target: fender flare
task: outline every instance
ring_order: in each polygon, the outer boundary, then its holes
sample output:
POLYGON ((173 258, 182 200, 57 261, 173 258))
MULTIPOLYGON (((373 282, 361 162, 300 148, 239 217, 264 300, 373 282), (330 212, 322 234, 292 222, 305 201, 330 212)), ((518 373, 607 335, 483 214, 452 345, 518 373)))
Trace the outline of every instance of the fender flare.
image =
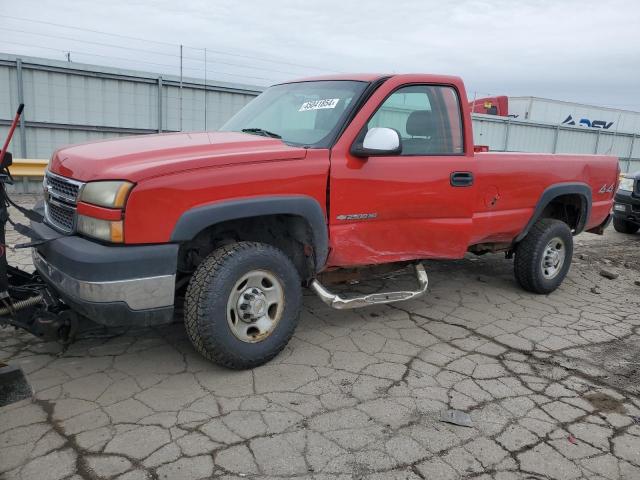
POLYGON ((574 194, 580 195, 584 200, 583 207, 578 224, 575 230, 575 234, 581 233, 584 229, 590 216, 592 201, 592 192, 590 186, 584 183, 563 183, 549 186, 543 192, 535 207, 534 213, 521 233, 515 238, 514 243, 521 241, 528 233, 531 228, 541 216, 545 208, 556 198, 563 195, 574 194))
POLYGON ((170 242, 183 242, 192 240, 202 230, 219 223, 232 220, 269 215, 287 214, 302 217, 307 221, 310 227, 314 244, 315 262, 316 271, 319 272, 325 265, 329 249, 328 230, 326 217, 322 208, 318 201, 310 196, 302 195, 293 195, 289 196, 263 196, 217 202, 189 209, 181 215, 176 224, 171 235, 170 242))

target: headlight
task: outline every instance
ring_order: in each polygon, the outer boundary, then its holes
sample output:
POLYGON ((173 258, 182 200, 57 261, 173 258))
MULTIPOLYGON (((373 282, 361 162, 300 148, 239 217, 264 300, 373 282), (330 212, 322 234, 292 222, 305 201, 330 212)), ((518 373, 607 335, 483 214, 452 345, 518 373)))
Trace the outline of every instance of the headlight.
POLYGON ((623 178, 620 182, 619 186, 619 190, 624 191, 629 191, 629 192, 633 191, 634 182, 634 178, 623 178))
POLYGON ((79 214, 77 218, 77 231, 88 236, 108 242, 117 243, 121 243, 124 241, 123 226, 123 220, 113 221, 100 219, 79 214))
POLYGON ((83 188, 80 197, 80 201, 108 208, 123 208, 125 204, 128 195, 134 184, 124 181, 96 181, 87 183, 83 188))
POLYGON ((625 212, 626 212, 626 205, 622 204, 615 204, 614 207, 614 211, 625 212))

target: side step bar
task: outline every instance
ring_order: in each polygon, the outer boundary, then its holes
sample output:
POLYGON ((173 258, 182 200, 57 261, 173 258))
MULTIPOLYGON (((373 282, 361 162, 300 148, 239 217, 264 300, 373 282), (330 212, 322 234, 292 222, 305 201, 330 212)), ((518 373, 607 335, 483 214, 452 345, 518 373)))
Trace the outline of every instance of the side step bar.
POLYGON ((340 309, 348 309, 364 307, 379 304, 410 300, 421 297, 427 292, 428 284, 428 277, 423 265, 418 263, 415 268, 419 289, 415 291, 400 291, 381 293, 377 293, 351 298, 344 298, 327 290, 320 282, 314 279, 311 284, 311 287, 324 303, 333 308, 340 309))

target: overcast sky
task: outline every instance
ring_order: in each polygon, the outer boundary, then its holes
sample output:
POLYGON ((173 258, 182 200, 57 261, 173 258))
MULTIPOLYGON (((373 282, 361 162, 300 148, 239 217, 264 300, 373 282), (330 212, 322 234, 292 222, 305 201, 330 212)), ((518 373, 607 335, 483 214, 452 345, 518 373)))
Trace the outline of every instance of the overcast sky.
MULTIPOLYGON (((354 2, 343 0, 304 1, 284 0, 101 0, 0 0, 0 52, 64 59, 68 50, 72 61, 112 65, 145 70, 178 72, 180 44, 191 47, 207 47, 208 78, 254 84, 264 84, 326 72, 420 72, 454 74, 464 77, 470 97, 489 94, 530 95, 596 104, 640 111, 640 0, 462 0, 456 1, 406 0, 370 0, 354 2), (98 32, 141 38, 145 41, 102 34, 98 32), (75 26, 86 30, 63 28, 54 24, 75 26)), ((184 75, 202 77, 204 70, 204 51, 185 47, 184 75)))

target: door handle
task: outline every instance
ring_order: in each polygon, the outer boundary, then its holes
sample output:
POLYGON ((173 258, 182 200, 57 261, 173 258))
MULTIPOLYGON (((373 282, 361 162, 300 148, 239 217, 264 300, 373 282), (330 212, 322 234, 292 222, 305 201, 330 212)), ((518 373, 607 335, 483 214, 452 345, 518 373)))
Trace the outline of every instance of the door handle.
POLYGON ((452 172, 450 176, 450 182, 451 186, 456 187, 465 187, 473 185, 473 172, 452 172))

